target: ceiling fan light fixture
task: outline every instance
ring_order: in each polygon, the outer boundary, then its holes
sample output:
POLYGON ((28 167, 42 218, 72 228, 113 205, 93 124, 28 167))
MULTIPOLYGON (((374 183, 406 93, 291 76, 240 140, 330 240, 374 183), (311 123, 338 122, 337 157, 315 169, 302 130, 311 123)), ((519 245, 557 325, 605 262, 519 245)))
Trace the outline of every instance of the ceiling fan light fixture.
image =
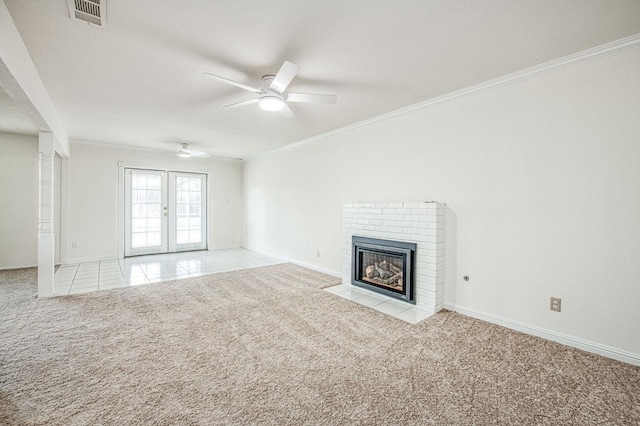
POLYGON ((267 95, 260 98, 259 105, 261 109, 268 111, 281 111, 284 107, 284 100, 280 97, 267 95))
POLYGON ((181 148, 178 152, 178 154, 180 157, 187 158, 191 156, 191 153, 189 149, 188 148, 188 143, 183 143, 181 144, 181 148))

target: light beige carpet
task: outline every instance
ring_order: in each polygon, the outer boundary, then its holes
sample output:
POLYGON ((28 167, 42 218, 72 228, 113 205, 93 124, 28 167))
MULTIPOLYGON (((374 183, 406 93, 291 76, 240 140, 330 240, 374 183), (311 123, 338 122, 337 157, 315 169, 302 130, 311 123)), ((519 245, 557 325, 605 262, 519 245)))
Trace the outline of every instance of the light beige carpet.
POLYGON ((320 290, 338 281, 334 278, 289 264, 285 264, 166 283, 51 299, 36 299, 36 270, 0 271, 0 424, 89 425, 255 424, 260 425, 466 425, 470 424, 531 425, 628 425, 640 423, 640 368, 621 363, 446 311, 414 326, 320 290))

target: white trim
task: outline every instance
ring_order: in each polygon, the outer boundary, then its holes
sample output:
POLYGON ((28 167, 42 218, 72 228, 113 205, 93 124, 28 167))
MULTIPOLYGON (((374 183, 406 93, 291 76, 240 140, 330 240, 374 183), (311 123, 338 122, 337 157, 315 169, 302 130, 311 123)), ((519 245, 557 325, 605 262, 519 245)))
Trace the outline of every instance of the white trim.
POLYGON ((55 148, 55 137, 53 133, 40 131, 38 135, 38 168, 39 174, 38 197, 38 223, 37 246, 37 289, 38 297, 48 297, 54 294, 55 254, 54 213, 54 200, 55 168, 54 164, 55 148))
POLYGON ((619 53, 640 47, 640 33, 572 54, 493 79, 489 80, 439 96, 405 107, 333 130, 269 151, 247 157, 244 161, 248 161, 287 150, 296 147, 365 126, 419 109, 484 90, 497 88, 520 81, 525 80, 556 69, 577 64, 589 60, 619 53))
POLYGON ((322 273, 341 279, 343 279, 343 274, 333 270, 326 268, 307 263, 292 259, 282 258, 275 256, 275 257, 288 263, 291 263, 300 266, 322 273))
POLYGON ((212 195, 210 192, 213 187, 212 181, 213 177, 213 169, 207 169, 206 186, 206 209, 207 213, 206 220, 206 250, 212 250, 211 232, 212 226, 210 218, 211 218, 211 201, 212 195))
POLYGON ((67 263, 68 257, 68 246, 69 214, 69 209, 68 205, 69 201, 69 163, 68 165, 69 157, 61 157, 61 164, 60 213, 60 260, 61 264, 67 263))
POLYGON ((125 176, 124 161, 120 161, 116 164, 118 164, 118 235, 118 258, 123 260, 125 250, 124 221, 125 209, 124 205, 125 183, 124 184, 125 176))
POLYGON ((0 271, 16 270, 20 269, 35 268, 37 267, 37 264, 30 264, 32 265, 13 266, 0 267, 0 271))
MULTIPOLYGON (((0 267, 0 271, 5 271, 23 269, 33 268, 37 268, 37 264, 30 264, 32 265, 28 265, 10 266, 0 267)), ((63 265, 63 263, 54 263, 54 266, 59 266, 63 265)))
POLYGON ((119 260, 121 259, 116 256, 104 256, 100 257, 96 257, 76 258, 72 258, 65 264, 75 264, 87 262, 109 261, 112 260, 119 260))
POLYGON ((450 303, 445 303, 444 308, 461 314, 505 327, 514 330, 560 343, 572 347, 634 365, 640 366, 640 355, 632 353, 608 346, 560 333, 533 326, 499 316, 487 313, 470 308, 450 303))
MULTIPOLYGON (((250 250, 245 248, 240 245, 227 245, 229 246, 225 246, 211 247, 205 250, 208 251, 228 250, 234 249, 238 249, 242 248, 250 251, 254 251, 255 250, 250 250)), ((203 250, 194 250, 197 251, 205 251, 203 250)), ((258 253, 260 252, 255 252, 258 253)), ((264 253, 259 253, 262 254, 264 253)))
MULTIPOLYGON (((93 145, 98 145, 111 148, 129 149, 134 150, 159 153, 160 152, 170 154, 176 154, 177 156, 178 151, 168 150, 149 147, 136 146, 114 143, 109 143, 94 141, 73 139, 73 143, 93 145)), ((234 162, 243 162, 243 158, 233 157, 226 157, 209 155, 207 156, 192 156, 193 159, 214 160, 234 162)), ((185 161, 189 161, 187 158, 185 161)))
POLYGON ((156 165, 136 163, 126 163, 121 161, 117 163, 120 168, 122 163, 122 168, 157 171, 170 172, 186 173, 197 174, 207 174, 208 169, 194 169, 186 170, 178 169, 174 167, 165 165, 156 165))

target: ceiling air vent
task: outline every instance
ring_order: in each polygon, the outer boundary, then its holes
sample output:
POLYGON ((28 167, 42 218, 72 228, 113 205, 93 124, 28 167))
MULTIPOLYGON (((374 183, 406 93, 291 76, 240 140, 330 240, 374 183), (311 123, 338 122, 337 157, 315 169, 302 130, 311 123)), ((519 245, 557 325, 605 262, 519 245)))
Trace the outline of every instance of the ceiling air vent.
POLYGON ((68 5, 71 18, 94 25, 101 27, 106 27, 106 0, 67 0, 68 5))

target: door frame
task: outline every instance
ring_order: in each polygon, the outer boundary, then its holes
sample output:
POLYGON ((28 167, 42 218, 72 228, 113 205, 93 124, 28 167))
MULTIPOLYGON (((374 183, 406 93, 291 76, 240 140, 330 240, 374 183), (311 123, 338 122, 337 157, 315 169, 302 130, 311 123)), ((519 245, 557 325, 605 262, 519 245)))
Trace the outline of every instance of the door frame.
POLYGON ((125 213, 125 218, 124 222, 125 230, 125 256, 149 255, 165 253, 169 253, 169 241, 167 209, 169 201, 169 196, 168 173, 162 170, 158 170, 125 168, 125 197, 124 201, 125 213), (127 239, 132 237, 131 223, 133 218, 131 211, 132 206, 131 202, 127 203, 127 198, 131 197, 132 187, 132 178, 134 173, 138 171, 147 175, 160 177, 161 185, 161 198, 160 205, 165 207, 160 211, 161 233, 161 239, 160 246, 146 247, 139 248, 127 247, 127 239))
POLYGON ((208 230, 208 225, 207 221, 208 213, 208 205, 207 201, 208 187, 207 183, 208 179, 208 175, 203 173, 191 172, 182 172, 172 171, 167 174, 167 183, 169 203, 169 214, 167 222, 168 230, 175 231, 175 234, 167 232, 168 242, 168 253, 187 251, 204 250, 208 249, 208 242, 207 238, 208 230), (176 200, 176 185, 178 177, 196 178, 200 179, 204 177, 201 187, 200 193, 202 198, 201 203, 202 208, 201 217, 203 221, 201 229, 201 243, 185 243, 179 244, 177 240, 177 225, 178 215, 176 211, 178 200, 176 200))
POLYGON ((206 201, 205 203, 207 212, 205 220, 206 228, 206 250, 211 250, 211 225, 210 221, 211 213, 211 194, 213 171, 211 168, 205 170, 196 168, 188 169, 173 167, 165 165, 160 166, 156 165, 133 163, 129 163, 122 161, 117 162, 118 170, 118 258, 122 260, 125 256, 125 169, 130 168, 144 170, 148 170, 183 173, 196 173, 206 175, 206 201))

